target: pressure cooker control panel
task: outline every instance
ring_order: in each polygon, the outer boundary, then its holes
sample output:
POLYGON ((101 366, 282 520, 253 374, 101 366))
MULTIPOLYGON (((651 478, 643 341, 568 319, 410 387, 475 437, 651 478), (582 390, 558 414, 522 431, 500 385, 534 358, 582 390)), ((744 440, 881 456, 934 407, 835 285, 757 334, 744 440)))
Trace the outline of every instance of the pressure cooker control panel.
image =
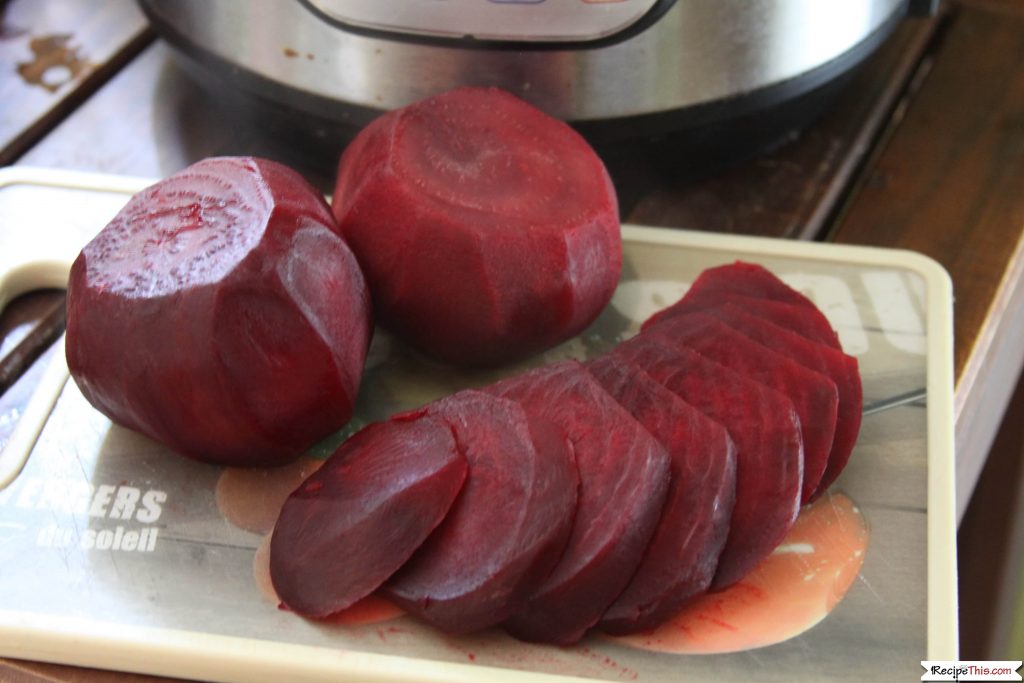
POLYGON ((675 0, 306 0, 307 4, 325 18, 344 27, 375 33, 399 34, 412 38, 432 37, 442 39, 543 43, 571 42, 575 43, 599 40, 625 31, 653 13, 658 13, 675 0))

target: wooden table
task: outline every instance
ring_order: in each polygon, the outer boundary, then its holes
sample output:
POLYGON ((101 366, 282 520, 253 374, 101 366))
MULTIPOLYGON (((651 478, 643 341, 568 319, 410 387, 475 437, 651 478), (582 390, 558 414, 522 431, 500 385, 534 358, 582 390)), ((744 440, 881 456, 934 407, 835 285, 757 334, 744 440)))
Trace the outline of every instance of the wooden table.
MULTIPOLYGON (((1024 4, 1010 0, 958 0, 948 2, 934 19, 908 19, 857 74, 824 117, 774 151, 697 179, 655 144, 609 160, 621 196, 624 221, 691 229, 913 249, 938 260, 951 274, 956 295, 955 330, 957 482, 962 554, 973 556, 974 548, 995 547, 996 560, 1016 568, 1014 553, 998 547, 1015 529, 1021 436, 1010 420, 1000 436, 1004 416, 1015 392, 1024 358, 1024 276, 1024 4), (987 461, 994 474, 985 478, 964 519, 987 461)), ((5 107, 0 119, 0 163, 109 172, 152 177, 165 176, 202 157, 218 154, 275 154, 263 130, 239 120, 228 120, 170 59, 170 48, 152 36, 135 5, 128 0, 84 4, 70 0, 16 0, 3 6, 0 53, 5 65, 0 82, 5 107)), ((0 316, 0 446, 6 440, 39 374, 40 360, 63 327, 63 294, 43 291, 18 298, 0 316)), ((1009 603, 1017 592, 1016 572, 962 561, 963 658, 1000 655, 1006 630, 991 632, 991 624, 1006 623, 1009 615, 990 606, 1009 603)), ((87 672, 65 667, 0 661, 3 680, 97 680, 87 672)), ((299 166, 318 183, 330 182, 323 172, 299 166)), ((155 680, 123 675, 116 680, 155 680)))

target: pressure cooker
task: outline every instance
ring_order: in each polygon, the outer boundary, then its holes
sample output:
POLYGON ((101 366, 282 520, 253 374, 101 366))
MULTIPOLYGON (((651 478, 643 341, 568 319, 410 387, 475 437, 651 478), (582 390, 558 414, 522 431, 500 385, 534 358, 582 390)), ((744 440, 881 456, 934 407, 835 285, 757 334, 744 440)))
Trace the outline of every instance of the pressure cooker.
POLYGON ((793 126, 792 114, 815 110, 813 96, 852 71, 887 37, 913 4, 905 0, 279 0, 255 3, 232 0, 140 0, 140 4, 155 29, 172 44, 187 67, 217 92, 237 92, 287 115, 302 115, 319 126, 341 124, 358 128, 385 111, 460 85, 492 85, 506 89, 590 134, 618 136, 711 128, 729 134, 725 123, 746 118, 767 126, 775 117, 783 128, 793 126))

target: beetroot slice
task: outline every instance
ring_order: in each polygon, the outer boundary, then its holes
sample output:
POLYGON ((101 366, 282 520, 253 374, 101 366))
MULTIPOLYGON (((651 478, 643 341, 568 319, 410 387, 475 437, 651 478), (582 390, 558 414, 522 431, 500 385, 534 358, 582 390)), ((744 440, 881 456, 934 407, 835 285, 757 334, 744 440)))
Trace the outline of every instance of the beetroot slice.
POLYGON ((811 300, 786 284, 769 270, 758 264, 737 261, 731 264, 705 269, 695 281, 689 291, 698 296, 705 291, 729 292, 818 309, 811 300))
POLYGON ((571 446, 562 429, 542 418, 528 419, 519 403, 468 389, 424 407, 425 413, 448 424, 470 467, 462 492, 442 523, 399 572, 385 584, 384 595, 406 609, 447 632, 466 633, 497 624, 519 610, 560 558, 573 523, 579 479, 571 446))
POLYGON ((676 304, 658 313, 645 323, 645 328, 656 321, 699 308, 716 307, 729 301, 749 307, 749 312, 767 318, 780 325, 821 343, 840 349, 838 337, 826 318, 811 300, 787 285, 763 266, 738 261, 734 263, 704 270, 693 283, 683 298, 676 304))
POLYGON ((565 644, 578 641, 622 591, 639 564, 660 517, 669 482, 669 457, 663 447, 598 384, 579 363, 568 360, 487 386, 486 391, 519 402, 528 415, 544 416, 559 425, 573 442, 580 478, 580 489, 574 525, 563 556, 524 609, 505 623, 510 632, 521 639, 565 644))
POLYGON ((727 304, 716 309, 707 309, 709 313, 761 344, 787 356, 804 366, 828 376, 836 383, 839 400, 835 436, 825 472, 810 500, 814 500, 825 491, 844 469, 850 457, 858 435, 862 418, 863 394, 857 359, 828 346, 814 342, 757 316, 748 314, 745 310, 734 304, 727 304))
POLYGON ((78 256, 69 279, 67 359, 72 374, 88 401, 114 421, 149 435, 185 455, 212 462, 235 465, 279 464, 294 458, 319 439, 342 426, 351 416, 371 331, 369 297, 358 263, 339 235, 323 197, 294 171, 269 161, 249 158, 218 158, 202 161, 138 193, 78 256))
POLYGON ((715 292, 710 290, 695 296, 687 296, 672 306, 655 314, 644 323, 642 329, 646 329, 653 324, 673 316, 691 312, 702 311, 712 312, 726 305, 734 305, 740 307, 746 312, 786 329, 811 341, 841 351, 841 346, 837 335, 821 312, 803 306, 726 292, 715 292))
POLYGON ((270 571, 273 586, 285 606, 306 617, 325 617, 346 608, 374 591, 410 557, 444 517, 462 487, 468 463, 459 452, 450 428, 443 421, 425 416, 371 424, 350 438, 312 475, 291 494, 283 506, 271 538, 270 571))
POLYGON ((617 345, 612 354, 632 361, 660 383, 727 429, 737 448, 736 498, 725 548, 720 556, 712 588, 724 588, 740 580, 776 547, 793 524, 799 510, 803 463, 803 454, 799 420, 791 401, 780 393, 712 361, 689 349, 670 344, 657 337, 644 334, 617 345))
POLYGON ((736 463, 735 446, 724 427, 708 418, 652 378, 636 365, 620 357, 606 355, 588 363, 587 368, 605 389, 665 447, 671 457, 671 482, 660 520, 639 567, 627 587, 604 614, 598 626, 607 632, 620 635, 654 628, 673 615, 687 602, 706 591, 711 584, 728 532, 735 499, 736 463))
POLYGON ((491 365, 532 354, 577 334, 594 319, 610 299, 618 281, 622 258, 617 202, 611 180, 597 155, 571 127, 497 88, 466 88, 445 93, 381 116, 360 133, 340 159, 332 211, 367 274, 380 323, 429 355, 456 365, 491 365))
POLYGON ((825 375, 811 370, 785 355, 774 351, 730 327, 714 316, 704 313, 691 313, 674 317, 644 331, 643 335, 659 337, 671 343, 687 347, 716 362, 784 394, 792 401, 800 421, 804 452, 804 469, 802 489, 802 502, 807 502, 817 488, 828 463, 834 440, 838 409, 838 391, 835 383, 825 375))

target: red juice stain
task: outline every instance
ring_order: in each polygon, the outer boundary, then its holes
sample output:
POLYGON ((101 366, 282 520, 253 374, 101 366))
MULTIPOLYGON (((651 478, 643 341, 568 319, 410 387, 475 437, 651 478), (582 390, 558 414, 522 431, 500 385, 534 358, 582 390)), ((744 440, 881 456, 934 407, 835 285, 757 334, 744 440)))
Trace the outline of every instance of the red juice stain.
POLYGON ((632 669, 621 665, 611 657, 602 653, 593 651, 588 646, 578 646, 578 652, 592 661, 597 663, 604 668, 617 671, 618 677, 622 680, 636 680, 639 676, 638 672, 632 669))
POLYGON ((851 500, 841 494, 827 495, 803 509, 792 529, 776 550, 739 583, 723 591, 698 598, 661 626, 650 631, 623 637, 603 636, 620 644, 646 650, 684 654, 705 654, 735 652, 777 644, 803 633, 824 619, 845 595, 859 574, 867 547, 869 533, 864 518, 851 500))
MULTIPOLYGON (((383 642, 387 642, 388 636, 392 636, 408 632, 406 630, 395 626, 391 626, 384 628, 377 628, 376 631, 379 639, 383 642)), ((382 599, 381 602, 385 602, 382 599)), ((367 623, 366 621, 361 623, 367 623)))
MULTIPOLYGON (((320 623, 348 626, 384 622, 398 617, 404 614, 403 610, 392 603, 375 595, 370 595, 357 602, 348 608, 337 613, 325 619, 320 623)), ((401 633, 401 629, 394 627, 389 627, 386 631, 391 634, 401 633)))

